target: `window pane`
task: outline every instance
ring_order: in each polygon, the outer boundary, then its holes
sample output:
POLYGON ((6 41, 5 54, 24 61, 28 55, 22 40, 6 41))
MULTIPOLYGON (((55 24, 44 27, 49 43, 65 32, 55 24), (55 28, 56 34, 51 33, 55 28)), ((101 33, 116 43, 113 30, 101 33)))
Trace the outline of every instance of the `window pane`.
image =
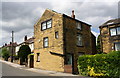
POLYGON ((58 32, 59 31, 55 32, 55 38, 58 39, 58 32))
POLYGON ((80 29, 81 31, 81 23, 77 23, 77 29, 80 29))
POLYGON ((43 23, 42 24, 42 30, 46 29, 46 22, 45 22, 43 23))
POLYGON ((67 54, 67 63, 68 65, 72 65, 72 55, 71 54, 67 54))
POLYGON ((116 51, 120 51, 120 43, 115 43, 115 49, 116 51))
POLYGON ((48 47, 48 38, 44 38, 44 47, 48 47))
POLYGON ((52 21, 50 20, 48 21, 47 22, 47 28, 51 28, 53 26, 51 25, 52 21))
POLYGON ((40 61, 40 53, 37 53, 37 61, 40 61))
POLYGON ((117 34, 119 34, 120 36, 120 27, 117 27, 117 34))
POLYGON ((116 30, 117 29, 114 28, 110 29, 111 36, 116 35, 116 30))
POLYGON ((77 37, 77 44, 78 46, 82 46, 82 35, 78 34, 77 37))

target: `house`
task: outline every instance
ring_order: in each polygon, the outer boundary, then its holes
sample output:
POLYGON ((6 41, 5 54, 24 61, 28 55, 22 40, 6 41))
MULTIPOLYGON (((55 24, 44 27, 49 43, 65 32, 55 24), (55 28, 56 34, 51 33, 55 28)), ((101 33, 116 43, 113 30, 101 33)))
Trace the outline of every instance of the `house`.
POLYGON ((18 52, 21 46, 24 45, 28 45, 30 48, 32 53, 34 50, 34 37, 32 37, 28 39, 27 38, 27 34, 24 38, 24 42, 21 43, 16 46, 16 52, 15 50, 17 56, 18 54, 18 52))
POLYGON ((64 14, 58 13, 52 10, 46 9, 42 16, 41 17, 38 21, 34 26, 34 38, 35 36, 34 43, 34 67, 37 68, 48 70, 64 72, 72 73, 76 73, 78 72, 77 65, 77 60, 80 55, 87 54, 93 54, 97 52, 95 52, 96 47, 95 46, 96 42, 93 40, 91 39, 95 39, 95 37, 91 32, 91 25, 88 24, 79 20, 75 19, 74 11, 72 11, 72 15, 71 17, 64 14))
POLYGON ((2 51, 2 48, 6 48, 9 52, 10 56, 9 61, 13 61, 10 59, 12 59, 12 55, 15 56, 15 49, 17 45, 17 42, 12 43, 11 41, 9 44, 5 43, 5 45, 4 45, 0 48, 2 51))
POLYGON ((101 45, 102 51, 102 52, 107 53, 111 52, 112 51, 120 51, 120 18, 116 18, 118 19, 112 19, 106 22, 99 27, 100 29, 100 40, 102 47, 101 45))

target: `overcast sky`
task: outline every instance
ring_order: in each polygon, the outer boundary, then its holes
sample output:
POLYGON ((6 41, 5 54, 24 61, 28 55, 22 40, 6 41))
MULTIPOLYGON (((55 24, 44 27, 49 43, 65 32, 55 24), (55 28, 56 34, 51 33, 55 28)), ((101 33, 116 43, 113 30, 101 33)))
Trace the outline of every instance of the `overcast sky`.
POLYGON ((74 10, 75 12, 76 19, 80 20, 89 24, 92 25, 92 31, 96 37, 99 33, 99 29, 98 27, 102 24, 111 19, 119 18, 118 17, 118 0, 109 0, 109 2, 106 0, 104 2, 93 0, 92 2, 88 0, 81 1, 77 0, 75 0, 73 3, 73 0, 64 0, 59 1, 51 0, 53 1, 47 0, 46 1, 42 0, 38 2, 38 0, 32 0, 28 2, 27 0, 16 0, 19 2, 15 2, 15 0, 5 0, 0 3, 0 18, 3 18, 1 19, 0 20, 0 25, 1 23, 0 31, 1 29, 0 33, 3 33, 1 34, 0 35, 0 41, 2 41, 0 44, 0 46, 4 44, 5 43, 9 43, 11 40, 11 32, 13 29, 14 33, 14 41, 18 43, 20 43, 23 41, 23 37, 26 35, 28 35, 28 37, 32 37, 34 34, 33 35, 34 29, 33 27, 34 25, 44 12, 46 8, 56 11, 59 13, 65 14, 69 16, 71 16, 71 11, 74 10))

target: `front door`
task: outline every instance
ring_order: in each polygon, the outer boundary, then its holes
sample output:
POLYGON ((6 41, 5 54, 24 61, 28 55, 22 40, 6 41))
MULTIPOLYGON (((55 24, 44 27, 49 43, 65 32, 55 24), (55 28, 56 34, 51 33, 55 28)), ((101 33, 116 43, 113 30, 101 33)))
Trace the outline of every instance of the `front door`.
POLYGON ((73 69, 73 55, 71 54, 67 54, 66 57, 66 63, 64 67, 64 72, 68 73, 72 73, 73 69))
POLYGON ((30 55, 30 68, 33 68, 34 66, 34 55, 30 55))

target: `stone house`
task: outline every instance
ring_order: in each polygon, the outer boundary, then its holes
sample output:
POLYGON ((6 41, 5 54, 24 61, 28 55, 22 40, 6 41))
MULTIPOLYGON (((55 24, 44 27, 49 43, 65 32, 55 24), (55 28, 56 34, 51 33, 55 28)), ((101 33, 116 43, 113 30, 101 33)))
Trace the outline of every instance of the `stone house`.
POLYGON ((80 21, 76 19, 75 18, 74 11, 72 11, 72 15, 71 17, 64 14, 58 13, 52 10, 46 9, 42 16, 41 17, 38 21, 34 26, 34 38, 35 36, 34 43, 34 67, 37 68, 48 70, 59 71, 61 72, 76 73, 78 72, 77 66, 77 62, 78 56, 85 54, 95 54, 96 52, 96 44, 95 37, 91 32, 91 25, 88 24, 84 22, 80 21))
POLYGON ((27 38, 27 34, 24 38, 24 41, 16 46, 16 50, 15 51, 16 55, 18 55, 19 48, 23 45, 28 45, 30 48, 32 53, 34 50, 34 37, 32 37, 28 39, 27 38))
POLYGON ((102 47, 101 45, 102 49, 102 52, 107 53, 111 52, 112 51, 120 51, 120 18, 116 19, 112 19, 106 22, 99 27, 100 29, 100 40, 102 47))

